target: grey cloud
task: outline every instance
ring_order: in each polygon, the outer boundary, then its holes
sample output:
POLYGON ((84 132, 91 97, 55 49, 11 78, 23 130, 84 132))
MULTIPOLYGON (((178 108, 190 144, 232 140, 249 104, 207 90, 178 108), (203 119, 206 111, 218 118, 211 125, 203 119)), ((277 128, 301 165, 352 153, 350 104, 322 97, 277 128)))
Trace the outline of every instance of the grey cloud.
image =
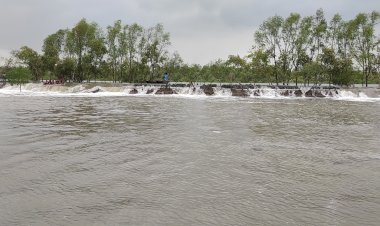
POLYGON ((215 10, 220 7, 221 2, 223 2, 223 0, 217 1, 219 0, 194 0, 190 1, 186 0, 163 0, 159 1, 155 0, 139 0, 139 4, 142 9, 144 9, 156 12, 160 12, 164 14, 170 12, 170 13, 175 12, 186 12, 196 10, 209 12, 215 10))

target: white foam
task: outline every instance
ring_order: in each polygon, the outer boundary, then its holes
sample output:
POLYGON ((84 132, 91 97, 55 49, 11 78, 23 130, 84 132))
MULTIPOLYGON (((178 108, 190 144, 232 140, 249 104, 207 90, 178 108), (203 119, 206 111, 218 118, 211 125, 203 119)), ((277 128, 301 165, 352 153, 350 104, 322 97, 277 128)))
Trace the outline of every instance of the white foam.
POLYGON ((355 93, 351 91, 341 90, 332 98, 337 100, 354 101, 358 101, 369 102, 380 101, 380 97, 378 98, 374 98, 368 97, 365 93, 361 92, 355 93))
MULTIPOLYGON (((0 89, 0 97, 15 96, 50 96, 65 97, 69 96, 80 97, 92 97, 115 96, 158 96, 182 98, 200 99, 211 98, 241 98, 239 97, 232 97, 231 89, 218 87, 214 87, 214 96, 207 96, 199 86, 195 87, 171 87, 178 94, 168 95, 154 95, 160 87, 156 86, 141 86, 125 85, 105 86, 97 85, 90 88, 86 88, 87 84, 80 84, 73 86, 51 85, 46 85, 34 83, 29 83, 21 86, 21 93, 20 90, 20 86, 16 85, 12 86, 8 84, 4 87, 0 89), (131 90, 137 90, 137 94, 131 94, 131 90), (149 93, 146 93, 153 88, 153 92, 149 93)), ((288 99, 305 98, 304 93, 310 89, 308 88, 302 87, 303 97, 296 97, 291 89, 288 96, 281 95, 284 90, 263 87, 258 89, 250 89, 246 91, 249 96, 246 98, 256 99, 260 98, 265 99, 288 99)), ((331 93, 327 90, 322 90, 320 91, 330 99, 350 101, 364 101, 369 102, 380 101, 380 97, 369 97, 363 92, 354 92, 347 90, 340 90, 331 92, 332 97, 327 94, 331 93)))

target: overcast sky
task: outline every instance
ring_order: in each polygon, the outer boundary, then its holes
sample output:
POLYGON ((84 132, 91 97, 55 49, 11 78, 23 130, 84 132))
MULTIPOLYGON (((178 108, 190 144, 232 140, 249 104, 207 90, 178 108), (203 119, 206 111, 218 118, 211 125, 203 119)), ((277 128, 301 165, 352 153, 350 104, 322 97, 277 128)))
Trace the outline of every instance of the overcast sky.
POLYGON ((107 25, 112 25, 114 21, 120 19, 125 25, 136 22, 146 27, 153 26, 158 23, 163 23, 165 30, 171 34, 171 51, 177 50, 186 63, 206 64, 219 58, 226 59, 228 55, 235 54, 245 56, 253 44, 253 35, 258 26, 266 19, 276 14, 285 17, 294 11, 304 16, 313 15, 318 8, 322 8, 327 18, 331 18, 333 14, 338 13, 342 15, 344 19, 353 19, 358 12, 370 12, 374 10, 380 11, 380 0, 374 0, 0 0, 0 57, 7 57, 11 49, 18 49, 22 46, 26 45, 40 52, 44 38, 60 29, 73 27, 82 17, 91 22, 97 22, 104 30, 107 25))

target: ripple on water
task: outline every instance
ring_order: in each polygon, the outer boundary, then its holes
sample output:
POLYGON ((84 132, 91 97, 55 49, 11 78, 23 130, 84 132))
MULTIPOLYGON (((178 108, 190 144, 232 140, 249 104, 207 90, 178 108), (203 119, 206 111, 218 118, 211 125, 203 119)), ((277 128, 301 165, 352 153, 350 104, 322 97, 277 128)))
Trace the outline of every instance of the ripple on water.
POLYGON ((377 212, 380 208, 379 145, 380 128, 379 105, 366 102, 342 102, 329 99, 310 99, 193 98, 137 97, 83 97, 12 96, 0 99, 0 105, 5 107, 0 112, 0 225, 50 225, 54 224, 73 225, 101 224, 108 225, 335 225, 377 225, 380 220, 377 212))

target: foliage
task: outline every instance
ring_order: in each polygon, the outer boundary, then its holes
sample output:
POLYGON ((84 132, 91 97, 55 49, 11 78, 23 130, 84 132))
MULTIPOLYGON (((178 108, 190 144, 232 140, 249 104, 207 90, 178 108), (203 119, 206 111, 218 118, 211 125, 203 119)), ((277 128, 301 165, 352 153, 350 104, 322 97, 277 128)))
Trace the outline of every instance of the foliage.
POLYGON ((32 81, 32 75, 31 71, 27 68, 23 67, 14 67, 8 71, 6 77, 8 82, 13 85, 13 84, 17 84, 28 83, 31 79, 32 81))
POLYGON ((366 82, 365 83, 366 86, 368 86, 368 80, 373 73, 375 67, 376 57, 375 52, 379 45, 380 41, 375 35, 375 25, 379 22, 380 18, 380 13, 375 11, 370 14, 359 13, 356 17, 351 23, 354 29, 353 41, 351 47, 351 51, 356 61, 360 66, 363 74, 362 83, 366 82))
POLYGON ((18 51, 13 52, 13 55, 17 58, 25 65, 27 65, 33 77, 33 80, 37 81, 38 80, 43 77, 43 63, 42 58, 37 52, 30 48, 26 46, 24 46, 18 51))
POLYGON ((324 83, 343 85, 349 85, 360 81, 367 86, 369 82, 380 82, 380 39, 374 30, 380 19, 380 13, 375 11, 367 14, 361 12, 353 19, 345 21, 339 14, 334 14, 330 21, 326 20, 323 9, 318 9, 314 15, 303 17, 297 13, 292 13, 286 17, 275 15, 265 20, 254 34, 254 46, 247 56, 231 55, 225 60, 217 60, 205 65, 189 65, 184 63, 178 52, 169 53, 170 35, 161 24, 146 28, 138 24, 123 24, 121 20, 117 20, 104 31, 95 23, 82 19, 73 27, 69 29, 61 29, 43 39, 42 54, 26 46, 22 47, 18 50, 13 52, 13 56, 23 65, 27 66, 34 80, 42 79, 43 75, 76 82, 103 80, 110 80, 114 82, 142 82, 150 80, 161 80, 164 72, 169 72, 171 81, 196 82, 227 82, 266 83, 284 84, 295 83, 312 84, 316 85, 324 83))

